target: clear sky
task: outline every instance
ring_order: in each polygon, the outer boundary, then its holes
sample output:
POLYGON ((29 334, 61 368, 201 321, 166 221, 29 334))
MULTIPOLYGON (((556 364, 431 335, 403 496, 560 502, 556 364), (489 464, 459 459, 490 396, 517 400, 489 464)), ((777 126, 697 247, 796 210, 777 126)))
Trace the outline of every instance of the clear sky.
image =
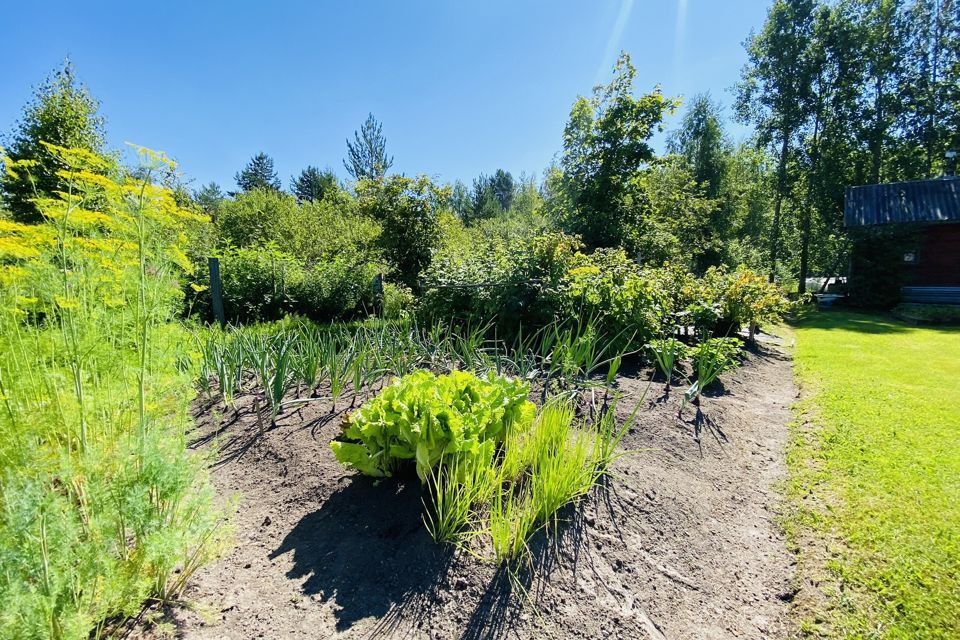
MULTIPOLYGON (((0 14, 4 35, 0 43, 0 132, 10 132, 33 88, 68 55, 82 80, 101 101, 112 147, 128 141, 168 152, 195 186, 211 180, 232 188, 234 173, 258 150, 270 153, 284 182, 307 164, 334 168, 342 178, 345 141, 371 111, 382 123, 388 150, 395 158, 394 172, 425 173, 444 181, 465 180, 499 169, 540 174, 561 147, 562 132, 572 101, 599 82, 606 82, 619 49, 629 51, 638 70, 637 91, 647 91, 659 83, 668 95, 689 96, 707 90, 729 108, 732 88, 746 59, 742 42, 764 19, 769 0, 439 0, 243 1, 86 2, 47 0, 34 2, 2 2, 0 14)), ((736 138, 748 132, 732 123, 729 128, 736 138)))

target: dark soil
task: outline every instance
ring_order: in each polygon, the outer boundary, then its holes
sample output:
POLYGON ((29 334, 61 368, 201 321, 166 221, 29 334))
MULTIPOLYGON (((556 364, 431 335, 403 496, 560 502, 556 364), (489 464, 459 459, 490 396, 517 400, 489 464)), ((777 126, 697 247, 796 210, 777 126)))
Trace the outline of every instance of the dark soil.
MULTIPOLYGON (((471 555, 433 544, 421 521, 421 490, 416 480, 388 480, 377 484, 338 465, 327 443, 338 434, 349 398, 333 414, 323 402, 279 416, 277 427, 261 434, 247 395, 239 399, 239 413, 224 412, 221 405, 199 407, 198 448, 219 447, 212 477, 222 497, 239 495, 235 515, 236 547, 194 577, 183 599, 189 606, 170 609, 134 631, 134 636, 200 638, 698 638, 785 638, 793 565, 775 521, 780 497, 773 486, 785 475, 784 448, 794 391, 788 359, 771 348, 749 356, 743 368, 724 377, 724 385, 703 398, 702 411, 719 429, 703 428, 700 444, 695 440, 694 411, 688 406, 681 422, 677 417, 682 387, 664 398, 662 381, 651 384, 637 424, 624 439, 623 448, 637 451, 616 461, 613 478, 577 506, 568 508, 555 538, 542 533, 533 542, 533 563, 513 575, 471 555)), ((618 409, 624 419, 648 387, 648 369, 618 379, 624 400, 618 409)))

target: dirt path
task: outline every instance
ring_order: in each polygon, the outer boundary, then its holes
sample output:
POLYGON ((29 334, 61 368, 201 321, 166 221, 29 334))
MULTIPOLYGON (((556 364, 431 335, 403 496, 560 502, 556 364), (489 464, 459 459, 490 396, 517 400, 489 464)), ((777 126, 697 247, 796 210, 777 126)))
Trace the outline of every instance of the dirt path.
MULTIPOLYGON (((701 454, 690 426, 675 419, 681 393, 663 400, 657 383, 624 446, 641 451, 616 462, 616 479, 577 508, 568 510, 559 545, 536 540, 534 568, 514 580, 470 556, 445 551, 431 541, 420 520, 420 489, 416 482, 386 481, 378 485, 344 470, 334 459, 327 444, 337 432, 342 415, 329 415, 329 406, 286 416, 261 439, 250 413, 225 416, 215 434, 208 413, 200 425, 206 440, 215 435, 224 452, 212 475, 221 495, 241 494, 236 514, 236 549, 195 576, 184 598, 195 606, 168 612, 165 624, 137 630, 137 636, 198 638, 614 638, 639 639, 784 638, 792 563, 774 521, 778 494, 770 487, 785 475, 783 455, 790 404, 795 396, 789 361, 776 351, 749 356, 746 366, 726 378, 725 388, 704 399, 703 408, 730 439, 725 443, 705 434, 701 454)), ((637 398, 647 386, 649 371, 618 380, 622 391, 637 398)))

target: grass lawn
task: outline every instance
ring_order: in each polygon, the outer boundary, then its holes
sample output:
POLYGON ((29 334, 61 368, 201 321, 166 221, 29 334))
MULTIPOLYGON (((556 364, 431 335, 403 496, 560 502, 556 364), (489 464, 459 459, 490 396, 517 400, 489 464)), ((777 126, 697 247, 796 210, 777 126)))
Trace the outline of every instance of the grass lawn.
POLYGON ((819 312, 802 315, 794 324, 796 377, 804 392, 788 458, 790 464, 788 534, 799 552, 801 577, 819 582, 816 598, 798 597, 802 629, 813 636, 864 638, 960 638, 960 328, 911 327, 883 316, 844 312, 819 312))

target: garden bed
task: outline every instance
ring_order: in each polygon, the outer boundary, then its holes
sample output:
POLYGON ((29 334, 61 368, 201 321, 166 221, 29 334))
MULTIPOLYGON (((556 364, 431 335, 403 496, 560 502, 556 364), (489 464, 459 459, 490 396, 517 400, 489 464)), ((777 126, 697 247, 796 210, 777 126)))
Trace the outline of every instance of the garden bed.
MULTIPOLYGON (((784 475, 783 449, 794 391, 788 360, 773 347, 749 355, 744 366, 704 399, 704 411, 725 431, 727 443, 706 432, 699 447, 690 424, 676 420, 681 390, 662 399, 662 384, 651 385, 636 425, 620 445, 639 452, 616 461, 613 478, 576 507, 567 507, 557 542, 541 533, 533 541, 533 565, 512 575, 470 555, 433 542, 422 522, 421 488, 415 476, 376 482, 346 469, 335 460, 328 443, 339 433, 348 400, 331 414, 329 403, 318 403, 278 416, 277 427, 261 434, 247 395, 237 398, 238 411, 224 411, 220 401, 199 405, 196 448, 218 452, 212 475, 221 496, 239 496, 235 508, 236 546, 226 557, 198 571, 183 598, 188 606, 147 613, 135 635, 147 637, 225 638, 336 637, 486 638, 490 637, 603 638, 766 638, 784 636, 793 565, 775 522, 778 496, 773 487, 784 475)), ((618 408, 624 420, 647 388, 651 372, 623 370, 618 387, 627 397, 618 408)))

